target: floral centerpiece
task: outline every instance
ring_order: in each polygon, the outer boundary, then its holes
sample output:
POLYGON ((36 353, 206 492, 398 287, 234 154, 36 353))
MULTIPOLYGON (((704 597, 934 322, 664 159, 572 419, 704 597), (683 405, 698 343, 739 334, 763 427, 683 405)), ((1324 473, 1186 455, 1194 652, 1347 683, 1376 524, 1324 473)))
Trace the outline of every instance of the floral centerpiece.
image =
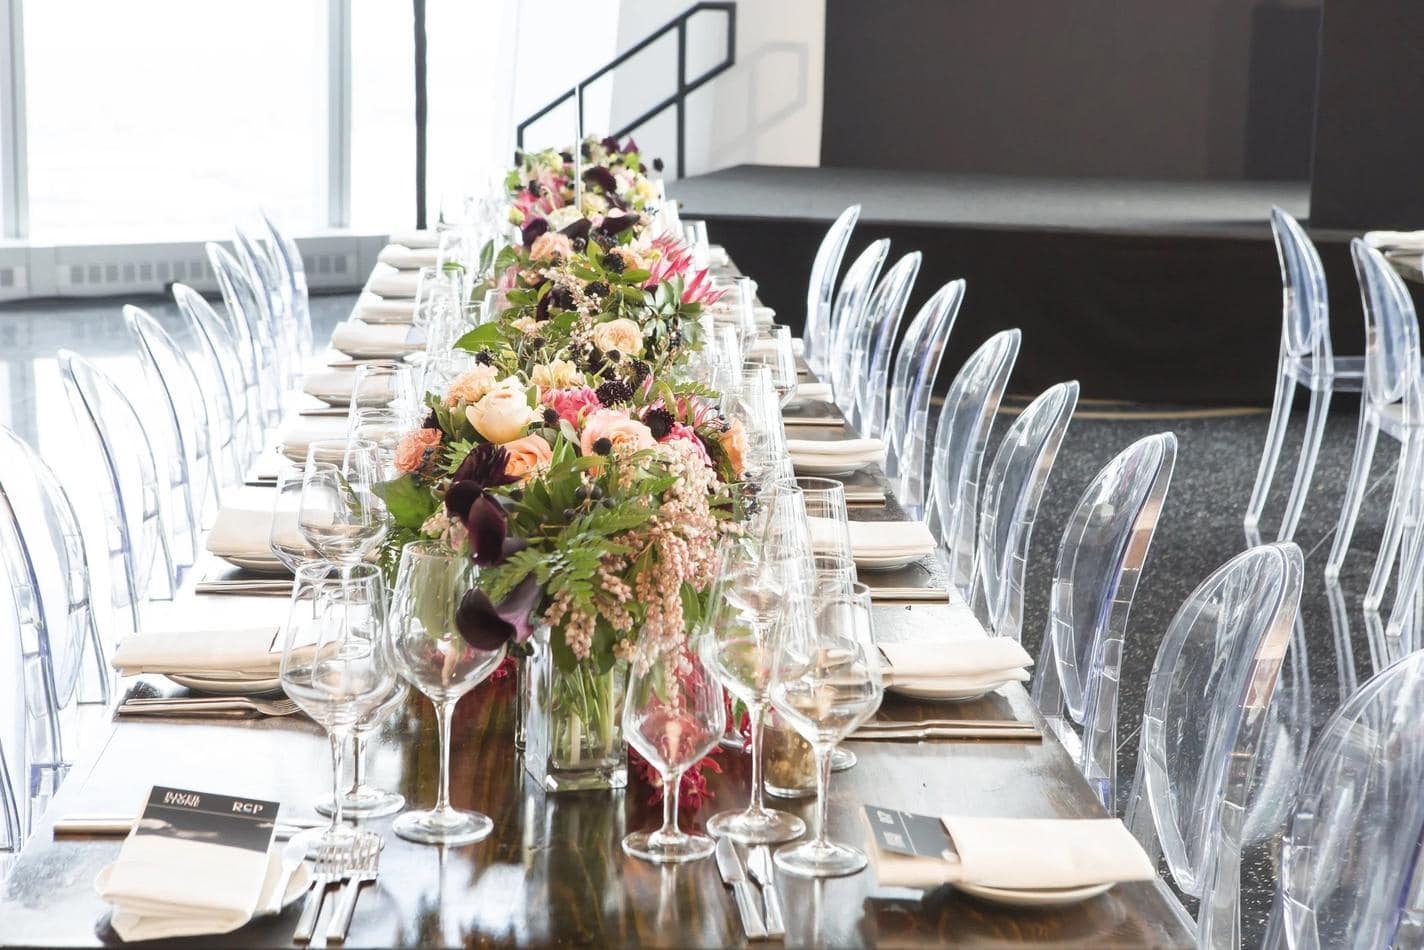
POLYGON ((703 612, 719 538, 732 525, 730 484, 740 476, 744 434, 720 414, 715 394, 682 372, 688 353, 697 346, 700 308, 713 297, 707 275, 692 273, 686 249, 666 238, 650 238, 642 212, 611 212, 576 218, 556 231, 547 217, 526 217, 524 244, 501 251, 487 284, 501 287, 506 305, 495 321, 472 329, 455 346, 472 354, 472 368, 426 399, 429 412, 421 428, 403 437, 395 461, 399 477, 381 487, 397 527, 385 556, 390 564, 403 544, 417 538, 438 540, 467 555, 481 568, 475 587, 463 594, 455 617, 462 636, 484 649, 506 642, 537 650, 539 730, 531 730, 529 761, 542 760, 548 788, 622 784, 621 689, 625 665, 648 665, 681 640, 703 612), (533 751, 537 731, 545 751, 533 751))
POLYGON ((652 210, 659 198, 659 189, 649 177, 633 139, 621 144, 613 137, 601 139, 590 135, 581 145, 580 162, 576 163, 572 151, 549 150, 520 153, 519 164, 506 175, 506 187, 510 201, 510 221, 521 227, 533 219, 546 219, 556 230, 582 217, 590 217, 619 212, 636 215, 652 210), (574 208, 576 194, 575 181, 582 167, 582 208, 574 208))

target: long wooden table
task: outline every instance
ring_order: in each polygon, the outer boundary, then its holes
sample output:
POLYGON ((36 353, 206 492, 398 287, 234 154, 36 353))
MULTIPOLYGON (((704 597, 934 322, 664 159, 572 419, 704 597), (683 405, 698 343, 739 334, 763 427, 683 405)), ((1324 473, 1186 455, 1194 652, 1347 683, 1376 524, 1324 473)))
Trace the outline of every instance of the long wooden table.
MULTIPOLYGON (((634 776, 625 791, 547 795, 526 773, 512 742, 514 677, 483 684, 458 706, 453 738, 452 797, 456 807, 479 809, 494 819, 494 833, 482 843, 455 848, 416 845, 393 835, 388 818, 366 823, 385 838, 379 885, 362 893, 347 944, 354 947, 590 944, 600 946, 722 947, 744 944, 734 903, 712 860, 661 868, 623 855, 619 843, 627 831, 655 827, 662 815, 649 787, 634 776)), ((298 716, 250 721, 118 720, 97 752, 75 768, 32 835, 0 891, 0 946, 88 946, 119 943, 92 881, 119 852, 121 839, 54 839, 52 821, 72 813, 136 814, 154 784, 281 801, 284 815, 311 816, 311 804, 330 788, 328 750, 319 726, 298 716)), ((945 888, 922 896, 879 891, 870 872, 817 882, 778 874, 787 910, 787 946, 1191 947, 1190 922, 1160 884, 1121 884, 1099 898, 1064 908, 1028 910, 989 905, 945 888)), ((925 814, 1079 818, 1103 816, 1096 798, 1021 686, 1013 684, 982 700, 953 706, 954 717, 1032 721, 1046 732, 1043 741, 850 742, 860 764, 831 778, 831 834, 864 845, 863 804, 875 804, 925 814)), ((434 803, 439 749, 430 705, 415 694, 368 745, 369 779, 405 795, 411 808, 434 803)), ((195 597, 188 590, 173 613, 230 627, 281 616, 279 598, 195 597)), ((962 604, 878 605, 874 619, 878 635, 904 639, 945 629, 962 604)), ((713 812, 744 806, 750 783, 749 756, 723 751, 709 787, 713 796, 683 822, 699 828, 713 812)), ((169 942, 184 947, 288 946, 299 908, 295 905, 280 917, 259 919, 232 934, 169 942)), ((945 708, 887 696, 882 714, 896 719, 945 715, 945 708)), ((891 495, 886 506, 852 508, 853 519, 881 520, 905 517, 891 495)), ((776 803, 813 821, 812 799, 776 803)))

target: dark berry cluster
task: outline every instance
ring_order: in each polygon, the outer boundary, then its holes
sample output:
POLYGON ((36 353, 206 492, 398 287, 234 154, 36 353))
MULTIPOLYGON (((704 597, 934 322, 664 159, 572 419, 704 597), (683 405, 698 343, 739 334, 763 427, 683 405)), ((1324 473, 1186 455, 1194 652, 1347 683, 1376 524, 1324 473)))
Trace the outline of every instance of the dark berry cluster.
POLYGON ((602 264, 605 270, 611 273, 624 273, 626 265, 621 255, 613 254, 608 254, 603 260, 602 264))
POLYGON ((596 388, 595 395, 604 406, 612 407, 623 403, 631 402, 633 395, 632 389, 627 383, 616 378, 605 382, 596 388))
POLYGON ((590 296, 599 297, 605 297, 609 292, 609 286, 606 282, 600 281, 593 281, 586 286, 585 290, 590 296))
POLYGON ((483 365, 491 365, 493 361, 492 355, 488 349, 481 349, 474 354, 474 360, 476 364, 483 365))
POLYGON ((650 364, 642 360, 633 360, 630 365, 634 382, 638 384, 642 383, 648 378, 651 373, 651 368, 650 364))
POLYGON ((553 408, 547 407, 542 412, 544 424, 549 427, 557 427, 559 420, 559 414, 553 408))
POLYGON ((643 419, 655 439, 661 440, 669 434, 676 420, 672 413, 661 406, 648 410, 643 419))

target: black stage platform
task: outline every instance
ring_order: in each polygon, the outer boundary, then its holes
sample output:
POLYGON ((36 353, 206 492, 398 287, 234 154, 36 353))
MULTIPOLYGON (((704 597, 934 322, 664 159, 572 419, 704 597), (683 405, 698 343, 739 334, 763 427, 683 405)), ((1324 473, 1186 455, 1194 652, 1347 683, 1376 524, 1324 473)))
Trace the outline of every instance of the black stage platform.
MULTIPOLYGON (((892 259, 916 249, 925 255, 910 313, 944 282, 964 276, 968 295, 951 340, 940 385, 989 334, 1018 325, 1026 335, 1010 391, 1033 393, 1061 379, 1080 379, 1085 397, 1199 404, 1270 404, 1280 333, 1280 281, 1266 216, 1273 203, 1305 220, 1309 188, 1306 182, 1154 181, 1032 178, 836 168, 798 168, 748 165, 677 181, 668 190, 683 203, 685 216, 710 220, 715 238, 759 283, 759 293, 784 321, 799 327, 811 260, 827 226, 845 206, 859 201, 863 211, 843 267, 872 239, 890 237, 892 259)), ((1347 248, 1348 232, 1315 233, 1330 281, 1336 353, 1362 351, 1362 320, 1347 248)))

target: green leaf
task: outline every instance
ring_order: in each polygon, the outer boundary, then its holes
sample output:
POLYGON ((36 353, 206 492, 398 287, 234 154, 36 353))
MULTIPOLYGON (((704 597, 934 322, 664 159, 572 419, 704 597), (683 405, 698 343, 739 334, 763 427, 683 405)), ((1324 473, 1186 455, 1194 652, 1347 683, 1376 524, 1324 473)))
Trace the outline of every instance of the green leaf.
POLYGON ((434 513, 437 504, 429 489, 418 484, 411 474, 394 480, 373 485, 373 492, 385 502, 394 522, 402 528, 417 530, 434 513))
POLYGON ((454 344, 455 348, 462 349, 472 353, 499 344, 501 340, 501 324, 496 322, 484 324, 469 331, 459 338, 454 344))

